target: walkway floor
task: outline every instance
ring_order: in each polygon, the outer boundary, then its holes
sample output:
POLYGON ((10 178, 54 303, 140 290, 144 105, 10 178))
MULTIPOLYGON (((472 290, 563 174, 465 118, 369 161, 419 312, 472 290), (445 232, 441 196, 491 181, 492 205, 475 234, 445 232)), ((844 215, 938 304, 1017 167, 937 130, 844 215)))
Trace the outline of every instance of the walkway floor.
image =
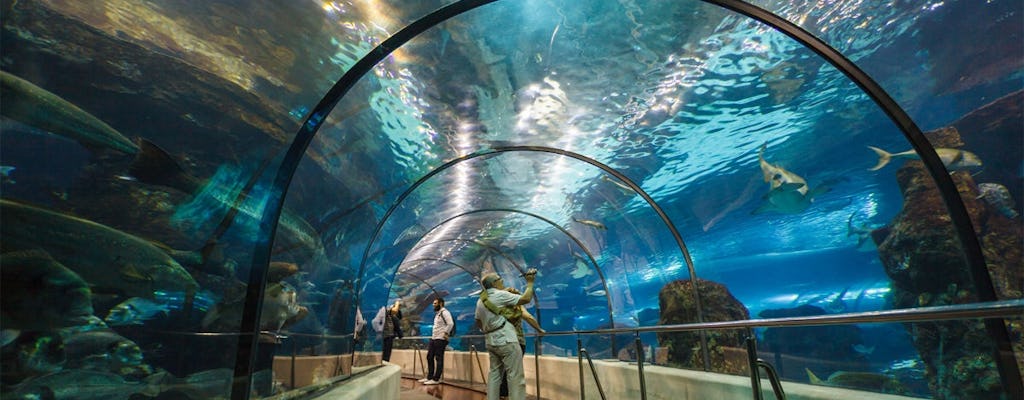
POLYGON ((439 399, 446 400, 483 400, 487 398, 483 392, 466 389, 458 386, 442 384, 438 385, 422 385, 414 379, 407 378, 403 378, 401 382, 400 395, 400 400, 435 400, 439 399))

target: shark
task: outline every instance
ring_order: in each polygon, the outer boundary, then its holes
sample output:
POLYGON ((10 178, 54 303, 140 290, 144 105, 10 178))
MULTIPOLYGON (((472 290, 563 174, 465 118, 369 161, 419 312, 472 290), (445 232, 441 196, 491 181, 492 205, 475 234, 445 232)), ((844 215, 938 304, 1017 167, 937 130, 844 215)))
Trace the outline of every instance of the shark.
POLYGON ((759 162, 763 175, 764 181, 769 183, 770 191, 763 196, 764 203, 751 213, 758 214, 769 212, 774 212, 788 214, 793 214, 801 212, 807 209, 813 201, 815 197, 830 190, 827 186, 813 189, 809 188, 805 179, 798 175, 766 160, 763 155, 767 145, 763 144, 760 149, 758 155, 759 162))

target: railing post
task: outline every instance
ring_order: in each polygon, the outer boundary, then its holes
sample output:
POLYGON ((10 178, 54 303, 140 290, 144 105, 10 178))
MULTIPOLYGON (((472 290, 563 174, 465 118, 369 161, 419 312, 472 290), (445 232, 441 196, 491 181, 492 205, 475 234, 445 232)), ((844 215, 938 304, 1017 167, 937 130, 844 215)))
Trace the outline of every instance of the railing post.
POLYGON ((644 361, 645 355, 643 349, 642 342, 639 336, 639 332, 637 330, 635 338, 637 358, 639 379, 641 396, 641 400, 646 400, 646 386, 644 372, 644 361))
POLYGON ((295 389, 295 379, 296 371, 295 373, 296 365, 296 340, 292 339, 292 349, 290 373, 290 389, 295 389))
POLYGON ((753 392, 753 400, 763 400, 763 395, 761 391, 759 373, 759 366, 757 358, 756 341, 753 336, 753 332, 748 330, 750 336, 747 337, 746 342, 751 383, 753 392))
POLYGON ((535 396, 536 400, 541 400, 540 389, 541 383, 540 379, 539 364, 539 356, 541 353, 540 335, 538 334, 535 338, 534 342, 535 346, 534 362, 535 364, 535 385, 536 391, 535 396))
POLYGON ((580 399, 585 400, 585 394, 583 360, 583 355, 585 351, 582 346, 581 338, 577 335, 578 367, 579 365, 580 393, 580 399))

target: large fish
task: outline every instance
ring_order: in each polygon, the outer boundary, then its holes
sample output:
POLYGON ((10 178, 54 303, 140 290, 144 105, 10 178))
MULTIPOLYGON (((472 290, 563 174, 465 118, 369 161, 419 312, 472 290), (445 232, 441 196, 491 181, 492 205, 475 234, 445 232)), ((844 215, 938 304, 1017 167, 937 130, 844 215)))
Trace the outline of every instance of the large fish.
POLYGON ((91 285, 93 292, 112 292, 131 297, 153 298, 154 292, 160 290, 193 292, 198 288, 198 284, 183 267, 166 252, 149 241, 95 222, 7 200, 0 199, 0 213, 3 217, 3 222, 0 226, 0 250, 5 252, 40 248, 75 272, 91 285))
POLYGON ((800 192, 803 196, 808 193, 808 188, 805 180, 800 176, 774 164, 767 162, 763 155, 767 144, 763 144, 760 149, 758 155, 759 162, 763 175, 764 181, 770 183, 770 189, 776 189, 788 184, 790 188, 800 192))
MULTIPOLYGON (((0 299, 0 323, 4 329, 33 330, 47 330, 87 324, 93 313, 91 293, 87 283, 77 274, 55 260, 46 252, 39 250, 27 250, 0 254, 0 288, 2 292, 0 299)), ((5 224, 9 223, 4 214, 5 224)))
MULTIPOLYGON (((978 156, 971 152, 958 149, 946 148, 935 148, 936 153, 940 158, 947 169, 953 170, 968 169, 982 166, 982 162, 978 156)), ((921 158, 917 152, 913 149, 897 153, 890 153, 880 148, 872 146, 866 146, 877 154, 879 158, 878 163, 868 170, 874 171, 885 167, 893 158, 907 159, 916 160, 921 158)))
POLYGON ((789 214, 793 214, 801 212, 808 208, 813 201, 815 197, 830 190, 828 187, 819 187, 812 190, 808 186, 804 178, 781 167, 767 162, 763 156, 766 145, 762 145, 758 154, 759 162, 765 182, 769 183, 770 191, 763 196, 764 203, 751 213, 756 214, 768 212, 775 212, 789 214))
POLYGON ((140 149, 131 140, 98 118, 56 95, 25 80, 6 72, 0 71, 0 109, 0 114, 28 125, 70 138, 91 149, 112 149, 129 154, 136 154, 140 149))

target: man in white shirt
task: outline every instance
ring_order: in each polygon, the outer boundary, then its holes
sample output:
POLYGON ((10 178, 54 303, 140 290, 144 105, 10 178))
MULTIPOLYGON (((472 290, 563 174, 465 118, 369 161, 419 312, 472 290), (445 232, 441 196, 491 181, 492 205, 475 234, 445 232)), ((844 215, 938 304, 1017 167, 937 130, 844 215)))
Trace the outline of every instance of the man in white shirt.
POLYGON ((435 385, 440 382, 443 374, 444 354, 446 348, 448 344, 448 338, 453 335, 454 323, 451 313, 444 307, 444 299, 439 297, 433 301, 435 313, 431 339, 428 345, 427 360, 428 373, 426 377, 419 381, 426 385, 435 385))
MULTIPOLYGON (((486 346, 490 357, 490 367, 487 385, 487 400, 499 400, 499 391, 503 376, 507 377, 510 400, 525 400, 525 376, 523 370, 523 353, 519 344, 515 328, 503 317, 488 310, 480 299, 478 300, 475 311, 475 318, 477 325, 485 335, 486 346)), ((505 291, 503 281, 497 274, 491 273, 485 274, 481 281, 490 301, 499 307, 508 306, 516 306, 529 303, 533 297, 536 269, 530 269, 524 275, 527 285, 523 293, 519 295, 505 291)))

